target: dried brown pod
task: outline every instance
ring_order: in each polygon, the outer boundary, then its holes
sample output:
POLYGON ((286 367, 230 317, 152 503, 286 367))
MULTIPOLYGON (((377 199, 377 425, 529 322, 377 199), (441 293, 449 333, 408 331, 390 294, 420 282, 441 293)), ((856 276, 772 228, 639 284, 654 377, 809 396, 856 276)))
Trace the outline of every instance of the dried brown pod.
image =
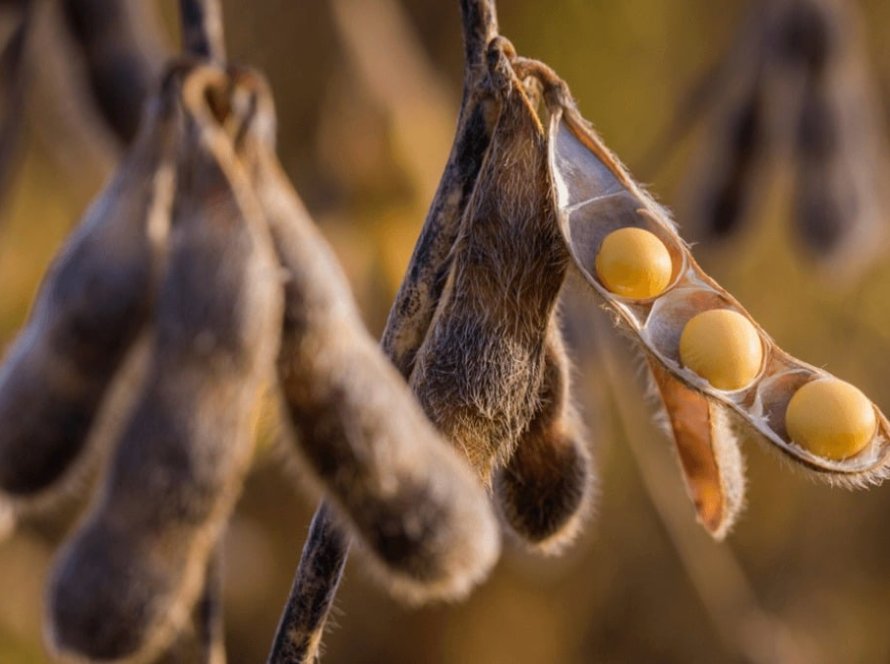
POLYGON ((505 466, 494 474, 494 494, 501 514, 512 531, 536 550, 548 554, 558 553, 576 537, 590 507, 594 484, 593 469, 584 429, 571 403, 570 390, 570 366, 556 318, 548 331, 542 391, 539 397, 539 406, 528 428, 519 439, 516 449, 505 466))
POLYGON ((172 161, 175 118, 175 106, 169 79, 160 97, 149 106, 142 131, 115 176, 58 255, 43 282, 27 324, 7 354, 0 375, 0 421, 5 422, 0 434, 0 490, 16 496, 31 496, 48 488, 69 469, 84 447, 99 408, 122 361, 148 318, 168 230, 174 180, 172 161))
POLYGON ((495 40, 488 52, 491 85, 502 101, 500 113, 455 245, 448 279, 426 337, 417 354, 410 382, 428 416, 468 458, 486 484, 495 465, 506 462, 535 412, 542 381, 545 336, 567 268, 567 254, 557 231, 547 155, 547 138, 519 78, 513 72, 503 40, 495 40))
MULTIPOLYGON (((287 276, 285 284, 285 320, 279 362, 280 384, 301 455, 316 474, 335 505, 363 542, 392 591, 412 601, 462 596, 488 572, 499 551, 496 522, 483 492, 460 457, 440 438, 417 404, 404 381, 365 330, 342 270, 287 180, 263 135, 254 137, 254 185, 269 222, 277 253, 287 276)), ((258 103, 257 124, 262 135, 274 121, 261 110, 272 106, 267 96, 258 103)))
POLYGON ((393 363, 406 378, 410 375, 417 351, 427 334, 447 279, 452 251, 460 231, 461 220, 473 191, 489 145, 494 124, 498 116, 499 100, 490 87, 484 56, 488 42, 496 35, 497 25, 492 2, 465 0, 461 4, 464 25, 465 67, 463 94, 455 139, 446 166, 417 242, 404 278, 390 312, 381 342, 383 349, 393 363))
POLYGON ((688 494, 694 505, 699 522, 717 540, 723 539, 731 529, 744 504, 745 482, 743 461, 737 440, 731 428, 726 408, 709 399, 673 376, 658 363, 650 360, 648 364, 664 407, 688 494))
MULTIPOLYGON (((890 425, 874 404, 866 403, 877 424, 869 442, 855 453, 839 459, 820 456, 792 439, 785 425, 785 412, 792 397, 804 384, 832 376, 783 352, 734 298, 700 268, 667 215, 631 177, 578 112, 564 83, 542 64, 519 59, 515 64, 520 71, 536 73, 546 84, 545 98, 550 109, 550 161, 559 208, 559 223, 575 267, 593 291, 603 299, 621 327, 635 339, 648 359, 662 370, 718 409, 709 411, 711 420, 721 407, 734 413, 779 452, 830 482, 852 486, 882 481, 890 466, 890 425), (759 339, 760 369, 739 388, 719 389, 685 365, 680 352, 682 334, 688 323, 699 314, 726 309, 759 339), (594 263, 604 238, 617 228, 639 227, 656 236, 669 251, 673 268, 669 286, 656 297, 641 299, 623 298, 609 291, 595 274, 594 263)), ((729 493, 742 489, 729 460, 720 450, 728 444, 722 436, 709 441, 720 475, 709 484, 729 493)), ((715 533, 719 534, 723 520, 730 517, 742 499, 725 494, 726 513, 713 519, 715 533)), ((678 401, 674 409, 685 407, 688 395, 668 396, 665 402, 678 401)), ((684 422, 670 412, 675 429, 684 422)), ((735 361, 727 355, 716 359, 717 363, 735 361)), ((660 387, 674 388, 659 379, 660 387)), ((695 429, 703 427, 701 415, 695 429)), ((708 436, 698 433, 699 442, 708 436)))
POLYGON ((177 185, 167 269, 157 300, 153 350, 143 391, 127 423, 100 492, 87 518, 62 551, 51 578, 48 607, 52 649, 64 656, 99 661, 145 661, 169 644, 176 630, 183 625, 202 588, 208 558, 238 494, 253 448, 253 424, 263 388, 273 373, 283 311, 278 265, 261 209, 234 154, 233 141, 239 137, 239 126, 220 127, 227 118, 226 107, 240 103, 223 71, 199 66, 184 76, 180 98, 184 116, 177 160, 177 185))

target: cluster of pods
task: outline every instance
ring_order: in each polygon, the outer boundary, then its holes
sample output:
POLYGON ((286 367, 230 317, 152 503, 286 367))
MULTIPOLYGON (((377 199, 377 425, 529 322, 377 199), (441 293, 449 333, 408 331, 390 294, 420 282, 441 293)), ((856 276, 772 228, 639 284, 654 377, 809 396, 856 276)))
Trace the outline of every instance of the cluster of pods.
MULTIPOLYGON (((704 525, 718 537, 726 532, 742 499, 741 459, 722 414, 736 415, 785 455, 832 481, 853 485, 884 479, 888 458, 888 423, 882 413, 858 389, 784 353, 742 306, 699 267, 666 213, 629 175, 575 108, 566 85, 544 64, 516 56, 507 41, 496 37, 488 47, 488 85, 498 99, 498 115, 484 160, 448 257, 450 265, 429 331, 414 358, 410 382, 432 420, 464 449, 485 478, 492 463, 510 469, 512 460, 523 453, 522 426, 510 427, 528 407, 544 373, 517 351, 524 332, 528 349, 547 349, 547 321, 570 263, 644 352, 664 401, 691 492, 704 525), (511 377, 522 376, 514 390, 511 377)), ((426 248, 422 234, 407 284, 426 248)))
POLYGON ((462 0, 467 64, 463 102, 452 152, 379 346, 365 330, 342 270, 286 178, 275 154, 275 116, 271 94, 260 73, 202 58, 184 58, 170 65, 143 118, 139 134, 113 179, 52 264, 25 328, 5 356, 0 378, 0 493, 17 511, 64 486, 95 458, 104 464, 96 496, 55 562, 48 595, 48 632, 53 648, 64 656, 92 661, 146 661, 167 649, 188 621, 210 577, 215 549, 250 465, 257 415, 266 393, 280 400, 295 452, 327 500, 314 521, 270 663, 313 661, 350 541, 356 540, 372 568, 394 594, 409 601, 460 598, 485 577, 500 553, 500 520, 516 537, 542 553, 556 553, 577 535, 596 485, 588 444, 570 395, 570 370, 557 309, 562 288, 573 273, 596 295, 643 352, 662 398, 691 497, 703 525, 718 539, 727 533, 744 499, 742 457, 727 420, 743 421, 786 456, 832 481, 855 485, 884 478, 890 452, 890 424, 859 390, 783 352, 736 300, 700 269, 664 210, 634 181, 578 112, 565 83, 542 63, 521 57, 496 31, 493 2, 462 0))
POLYGON ((252 456, 255 421, 265 392, 281 392, 300 453, 376 561, 394 583, 444 586, 442 592, 455 593, 488 571, 498 552, 496 522, 478 483, 458 455, 446 445, 362 325, 344 275, 284 176, 274 155, 274 116, 269 91, 257 73, 200 62, 172 64, 146 114, 140 134, 115 176, 56 259, 41 288, 27 325, 7 354, 0 377, 0 412, 6 425, 0 435, 0 489, 17 510, 61 488, 109 442, 111 448, 94 502, 56 560, 48 594, 48 631, 53 649, 66 656, 97 661, 144 660, 164 650, 187 622, 204 585, 213 550, 236 499, 252 456))
MULTIPOLYGON (((591 500, 593 473, 569 395, 568 370, 555 308, 567 276, 577 274, 643 352, 667 414, 688 492, 703 526, 718 540, 728 533, 744 502, 744 465, 732 425, 743 423, 792 461, 831 482, 857 487, 884 479, 888 463, 888 420, 858 389, 784 353, 741 305, 699 267, 665 211, 638 185, 579 113, 564 82, 542 63, 517 56, 509 42, 498 36, 492 18, 479 21, 492 4, 463 2, 467 69, 463 101, 454 147, 384 333, 383 348, 410 383, 429 417, 466 455, 492 493, 504 522, 523 540, 544 553, 557 550, 573 537, 591 500)), ((331 546, 307 547, 300 565, 302 574, 343 544, 335 540, 331 546)), ((311 532, 326 531, 322 511, 311 532)), ((307 592, 298 573, 294 593, 307 592)))

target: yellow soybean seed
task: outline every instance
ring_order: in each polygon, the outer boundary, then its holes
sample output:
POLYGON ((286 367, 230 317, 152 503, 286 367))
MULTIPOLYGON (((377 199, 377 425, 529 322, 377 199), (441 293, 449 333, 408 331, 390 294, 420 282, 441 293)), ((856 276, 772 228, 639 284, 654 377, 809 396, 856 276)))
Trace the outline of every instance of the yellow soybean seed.
POLYGON ((680 340, 680 359, 683 365, 705 379, 716 388, 723 390, 737 390, 749 385, 759 373, 763 358, 763 350, 760 336, 751 322, 740 313, 727 309, 714 309, 698 314, 688 321, 683 330, 680 340))
POLYGON ((596 258, 596 269, 597 277, 608 290, 620 296, 637 299, 651 298, 661 294, 669 284, 673 270, 672 259, 664 243, 651 232, 639 228, 627 227, 611 232, 603 241, 596 258))
POLYGON ((807 383, 795 393, 788 405, 786 413, 786 428, 792 441, 816 455, 827 459, 840 460, 855 455, 867 446, 876 432, 877 424, 874 406, 861 391, 849 383, 833 378, 824 378, 807 383))

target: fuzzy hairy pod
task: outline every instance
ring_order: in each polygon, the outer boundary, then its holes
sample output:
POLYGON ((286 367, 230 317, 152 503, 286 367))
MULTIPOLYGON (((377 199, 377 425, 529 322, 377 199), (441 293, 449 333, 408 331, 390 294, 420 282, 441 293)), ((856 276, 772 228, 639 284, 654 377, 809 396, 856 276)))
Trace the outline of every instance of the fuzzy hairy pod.
POLYGON ((152 354, 143 391, 132 412, 107 471, 105 482, 88 516, 66 546, 55 566, 49 592, 49 635, 54 650, 67 657, 106 661, 146 661, 166 646, 186 620, 201 591, 210 554, 238 494, 253 448, 253 423, 263 387, 272 375, 280 334, 283 307, 277 264, 262 212, 235 157, 230 137, 217 123, 207 100, 228 84, 223 71, 197 67, 182 82, 181 102, 184 113, 177 164, 177 185, 167 269, 158 297, 152 354))
POLYGON ((425 340, 418 351, 410 383, 428 416, 458 448, 462 449, 485 483, 489 483, 492 467, 506 462, 535 412, 542 381, 544 357, 544 339, 567 268, 567 253, 558 233, 547 161, 547 140, 537 116, 509 62, 500 39, 489 49, 489 76, 502 102, 490 145, 463 218, 445 287, 425 340))
MULTIPOLYGON (((497 524, 483 492, 460 457, 442 440, 421 410, 404 381, 366 331, 343 272, 282 171, 265 138, 254 140, 254 183, 268 220, 279 259, 286 273, 284 329, 278 363, 280 384, 301 455, 313 470, 340 511, 362 541, 391 589, 407 600, 460 597, 487 574, 499 551, 497 524)), ((271 100, 259 103, 258 125, 268 128, 262 109, 270 110, 271 100)))
POLYGON ((27 324, 7 354, 0 376, 0 453, 0 491, 23 497, 41 493, 62 477, 83 450, 101 404, 124 357, 148 319, 169 227, 174 182, 173 149, 175 110, 169 80, 163 93, 149 108, 141 133, 115 176, 58 255, 41 286, 27 324))
POLYGON ((515 534, 537 551, 547 554, 556 554, 576 537, 589 510, 594 489, 594 473, 584 430, 571 403, 570 390, 571 369, 557 321, 554 319, 548 332, 543 383, 539 407, 527 430, 520 438, 516 449, 505 466, 494 475, 494 494, 502 517, 515 534))
MULTIPOLYGON (((404 278, 390 312, 381 342, 384 351, 399 371, 407 378, 411 373, 417 351, 426 336, 444 288, 451 262, 451 254, 461 228, 461 221, 473 191, 489 145, 494 124, 498 115, 499 101, 489 86, 484 61, 479 60, 495 29, 494 22, 482 21, 487 30, 481 27, 465 35, 467 58, 463 95, 456 136, 442 177, 411 258, 404 278)), ((465 2, 464 16, 469 25, 480 25, 480 17, 467 16, 471 12, 482 11, 480 4, 493 11, 488 3, 465 2)))
MULTIPOLYGON (((719 536, 741 503, 740 484, 726 448, 735 447, 725 435, 704 432, 705 421, 715 422, 725 409, 737 415, 775 449, 829 482, 855 486, 881 481, 890 471, 890 424, 874 404, 878 426, 871 440, 858 454, 839 460, 819 456, 792 441, 785 426, 785 412, 792 395, 805 384, 831 375, 784 353, 734 298, 701 269, 666 213, 633 179, 578 112, 564 83, 546 66, 531 60, 516 60, 518 71, 539 76, 545 86, 545 99, 550 111, 550 159, 559 211, 559 224, 577 271, 592 290, 601 297, 618 322, 640 346, 646 356, 665 373, 705 400, 697 404, 696 447, 714 448, 706 454, 715 457, 719 478, 709 484, 721 487, 726 508, 711 520, 713 532, 719 536), (723 308, 737 313, 751 324, 762 342, 762 365, 751 381, 737 389, 721 390, 682 364, 680 341, 686 325, 700 313, 723 308), (658 236, 670 253, 674 270, 669 286, 657 297, 645 299, 623 298, 612 293, 596 278, 594 262, 604 238, 618 228, 640 227, 658 236), (728 495, 738 488, 738 497, 728 495)), ((684 416, 666 403, 675 431, 684 426, 684 416)), ((675 409, 686 408, 688 394, 677 397, 675 409)))

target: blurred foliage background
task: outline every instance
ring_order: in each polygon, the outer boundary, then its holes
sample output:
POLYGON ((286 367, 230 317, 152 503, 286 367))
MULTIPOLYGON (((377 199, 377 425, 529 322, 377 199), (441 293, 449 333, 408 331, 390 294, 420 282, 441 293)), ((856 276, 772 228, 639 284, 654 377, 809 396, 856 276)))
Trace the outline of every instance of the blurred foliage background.
MULTIPOLYGON (((602 662, 890 662, 890 574, 885 573, 890 547, 890 494, 884 489, 853 493, 812 483, 751 440, 744 445, 749 467, 748 507, 727 543, 716 544, 697 526, 667 439, 652 422, 637 362, 592 299, 582 299, 571 331, 578 365, 575 398, 586 413, 600 476, 598 510, 579 542, 559 559, 532 557, 510 542, 494 575, 463 604, 410 610, 391 601, 352 559, 326 640, 326 663, 520 664, 602 662)), ((258 0, 248 3, 225 1, 230 58, 265 70, 277 95, 282 160, 347 270, 371 332, 380 333, 451 144, 463 67, 457 2, 428 0, 258 0)), ((675 207, 697 134, 677 145, 658 172, 646 172, 645 157, 696 80, 725 53, 749 5, 741 0, 559 0, 501 0, 500 27, 522 54, 547 61, 569 82, 585 116, 592 120, 607 142, 662 202, 675 207)), ((695 251, 705 268, 737 297, 786 350, 855 383, 886 408, 890 407, 890 264, 880 259, 856 282, 839 284, 814 270, 789 239, 788 179, 781 170, 760 199, 753 223, 726 247, 695 251)), ((0 345, 8 343, 21 325, 46 265, 114 165, 118 149, 82 94, 83 74, 76 59, 57 48, 64 37, 52 25, 53 3, 44 3, 46 11, 34 48, 34 79, 28 93, 23 158, 0 210, 0 345)), ((316 501, 297 472, 282 473, 281 456, 265 447, 261 451, 225 540, 228 657, 234 664, 264 661, 316 501)), ((17 664, 49 661, 40 642, 44 583, 54 551, 84 503, 72 502, 29 519, 0 546, 0 662, 17 664)), ((879 82, 890 83, 890 3, 861 0, 873 70, 879 82)), ((157 3, 160 35, 175 44, 175 3, 157 3)))

